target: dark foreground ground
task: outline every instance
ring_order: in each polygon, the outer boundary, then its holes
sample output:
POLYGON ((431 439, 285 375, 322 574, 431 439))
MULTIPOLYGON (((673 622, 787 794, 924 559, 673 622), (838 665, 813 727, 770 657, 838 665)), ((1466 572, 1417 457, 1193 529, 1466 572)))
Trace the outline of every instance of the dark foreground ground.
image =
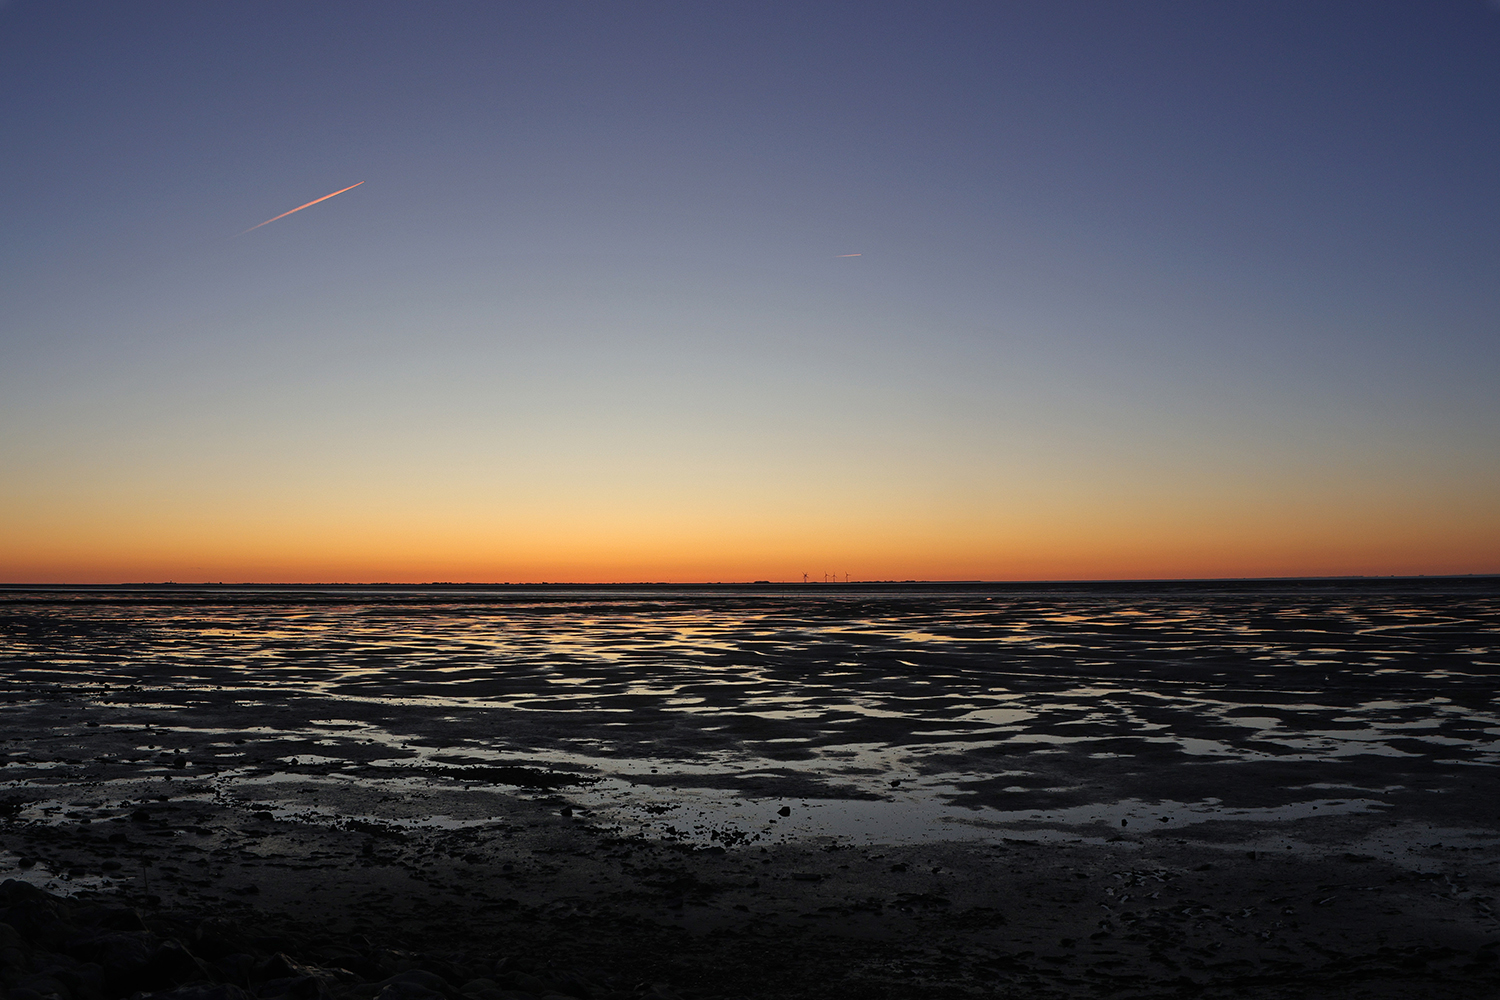
POLYGON ((1404 583, 1234 590, 796 596, 697 594, 426 597, 396 594, 11 594, 0 609, 0 1000, 102 1000, 176 992, 184 1000, 364 1000, 594 998, 1285 998, 1459 1000, 1499 997, 1500 717, 1495 711, 1496 585, 1404 583), (829 802, 935 810, 915 834, 854 820, 817 828, 817 811, 829 802), (693 810, 717 799, 718 819, 695 819, 693 810))
POLYGON ((173 792, 38 820, 24 790, 11 796, 1 837, 0 1000, 97 1000, 141 994, 234 1000, 246 997, 525 1000, 536 997, 1036 997, 1478 998, 1500 996, 1500 925, 1491 909, 1500 872, 1491 838, 1415 845, 1381 858, 1341 848, 1368 836, 1372 816, 1300 820, 1294 848, 1249 852, 1233 846, 1236 830, 1129 832, 1112 843, 969 842, 883 848, 796 846, 697 850, 681 845, 613 837, 553 796, 515 797, 505 821, 447 831, 378 821, 298 822, 228 803, 182 797, 188 783, 177 782, 173 792), (62 900, 29 883, 48 884, 75 894, 62 900))

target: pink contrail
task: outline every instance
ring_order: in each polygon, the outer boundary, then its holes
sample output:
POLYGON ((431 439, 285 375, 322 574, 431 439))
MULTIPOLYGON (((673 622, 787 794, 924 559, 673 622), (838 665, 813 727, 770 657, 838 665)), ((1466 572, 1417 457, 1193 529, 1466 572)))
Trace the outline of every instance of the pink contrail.
POLYGON ((836 257, 857 257, 863 255, 859 253, 855 253, 853 254, 848 254, 836 255, 836 257))
POLYGON ((364 183, 363 181, 309 202, 248 229, 238 235, 243 235, 249 232, 311 206, 327 200, 337 195, 345 192, 364 183))

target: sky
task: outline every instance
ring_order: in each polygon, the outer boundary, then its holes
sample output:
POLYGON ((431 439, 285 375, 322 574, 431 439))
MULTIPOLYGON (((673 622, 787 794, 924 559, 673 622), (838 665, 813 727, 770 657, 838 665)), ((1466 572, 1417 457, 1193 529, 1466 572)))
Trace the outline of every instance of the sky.
POLYGON ((13 0, 0 6, 0 581, 20 583, 489 581, 994 580, 1500 573, 1500 6, 1483 0, 903 2, 112 2, 13 0), (254 229, 261 222, 356 183, 360 186, 254 229))

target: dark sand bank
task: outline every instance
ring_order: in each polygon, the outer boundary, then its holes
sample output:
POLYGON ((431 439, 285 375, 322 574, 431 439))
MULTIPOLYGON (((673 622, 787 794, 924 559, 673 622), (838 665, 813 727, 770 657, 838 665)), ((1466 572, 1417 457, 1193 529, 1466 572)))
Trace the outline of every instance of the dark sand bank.
POLYGON ((1382 586, 1379 590, 1159 594, 839 596, 807 603, 762 595, 526 596, 517 601, 400 595, 21 595, 0 604, 0 874, 75 897, 58 904, 6 890, 5 990, 88 1000, 211 981, 263 996, 446 996, 665 994, 751 997, 1493 997, 1500 991, 1494 899, 1500 868, 1494 649, 1500 598, 1493 587, 1382 586), (136 918, 97 907, 134 907, 146 920, 137 968, 112 970, 92 936, 136 918))
MULTIPOLYGON (((348 969, 357 978, 330 972, 326 990, 340 996, 410 968, 425 969, 485 1000, 477 980, 539 996, 579 976, 588 995, 666 993, 756 997, 1036 996, 1486 997, 1498 990, 1495 847, 1434 843, 1399 860, 1342 851, 1362 833, 1337 817, 1298 832, 1325 841, 1324 850, 1246 852, 1203 837, 1186 839, 1150 831, 1109 844, 941 842, 873 850, 810 845, 707 850, 600 833, 555 802, 515 800, 505 821, 461 830, 411 829, 368 820, 337 825, 279 821, 209 801, 174 801, 185 782, 128 808, 88 810, 96 819, 49 824, 11 821, 0 832, 10 872, 91 899, 138 908, 161 938, 176 938, 205 964, 179 963, 178 980, 228 982, 268 997, 284 985, 256 969, 280 951, 307 965, 348 969)), ((129 980, 122 986, 71 990, 63 1000, 89 1000, 174 984, 129 980)), ((53 947, 87 961, 87 947, 53 947)), ((319 806, 338 809, 319 788, 319 806)))

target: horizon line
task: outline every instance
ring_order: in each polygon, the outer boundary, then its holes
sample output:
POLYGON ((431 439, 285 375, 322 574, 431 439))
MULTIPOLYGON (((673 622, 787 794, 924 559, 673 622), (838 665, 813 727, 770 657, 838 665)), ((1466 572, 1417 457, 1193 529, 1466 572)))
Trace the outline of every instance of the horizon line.
POLYGON ((1500 571, 1442 574, 1367 574, 1243 577, 1054 578, 1048 579, 892 579, 836 581, 796 580, 587 582, 583 581, 434 581, 412 582, 378 581, 373 582, 189 581, 133 581, 109 583, 52 583, 0 582, 0 590, 172 588, 279 588, 296 589, 319 588, 623 588, 635 587, 668 588, 771 588, 817 589, 875 587, 1009 587, 1132 584, 1139 585, 1383 581, 1500 580, 1500 571))

